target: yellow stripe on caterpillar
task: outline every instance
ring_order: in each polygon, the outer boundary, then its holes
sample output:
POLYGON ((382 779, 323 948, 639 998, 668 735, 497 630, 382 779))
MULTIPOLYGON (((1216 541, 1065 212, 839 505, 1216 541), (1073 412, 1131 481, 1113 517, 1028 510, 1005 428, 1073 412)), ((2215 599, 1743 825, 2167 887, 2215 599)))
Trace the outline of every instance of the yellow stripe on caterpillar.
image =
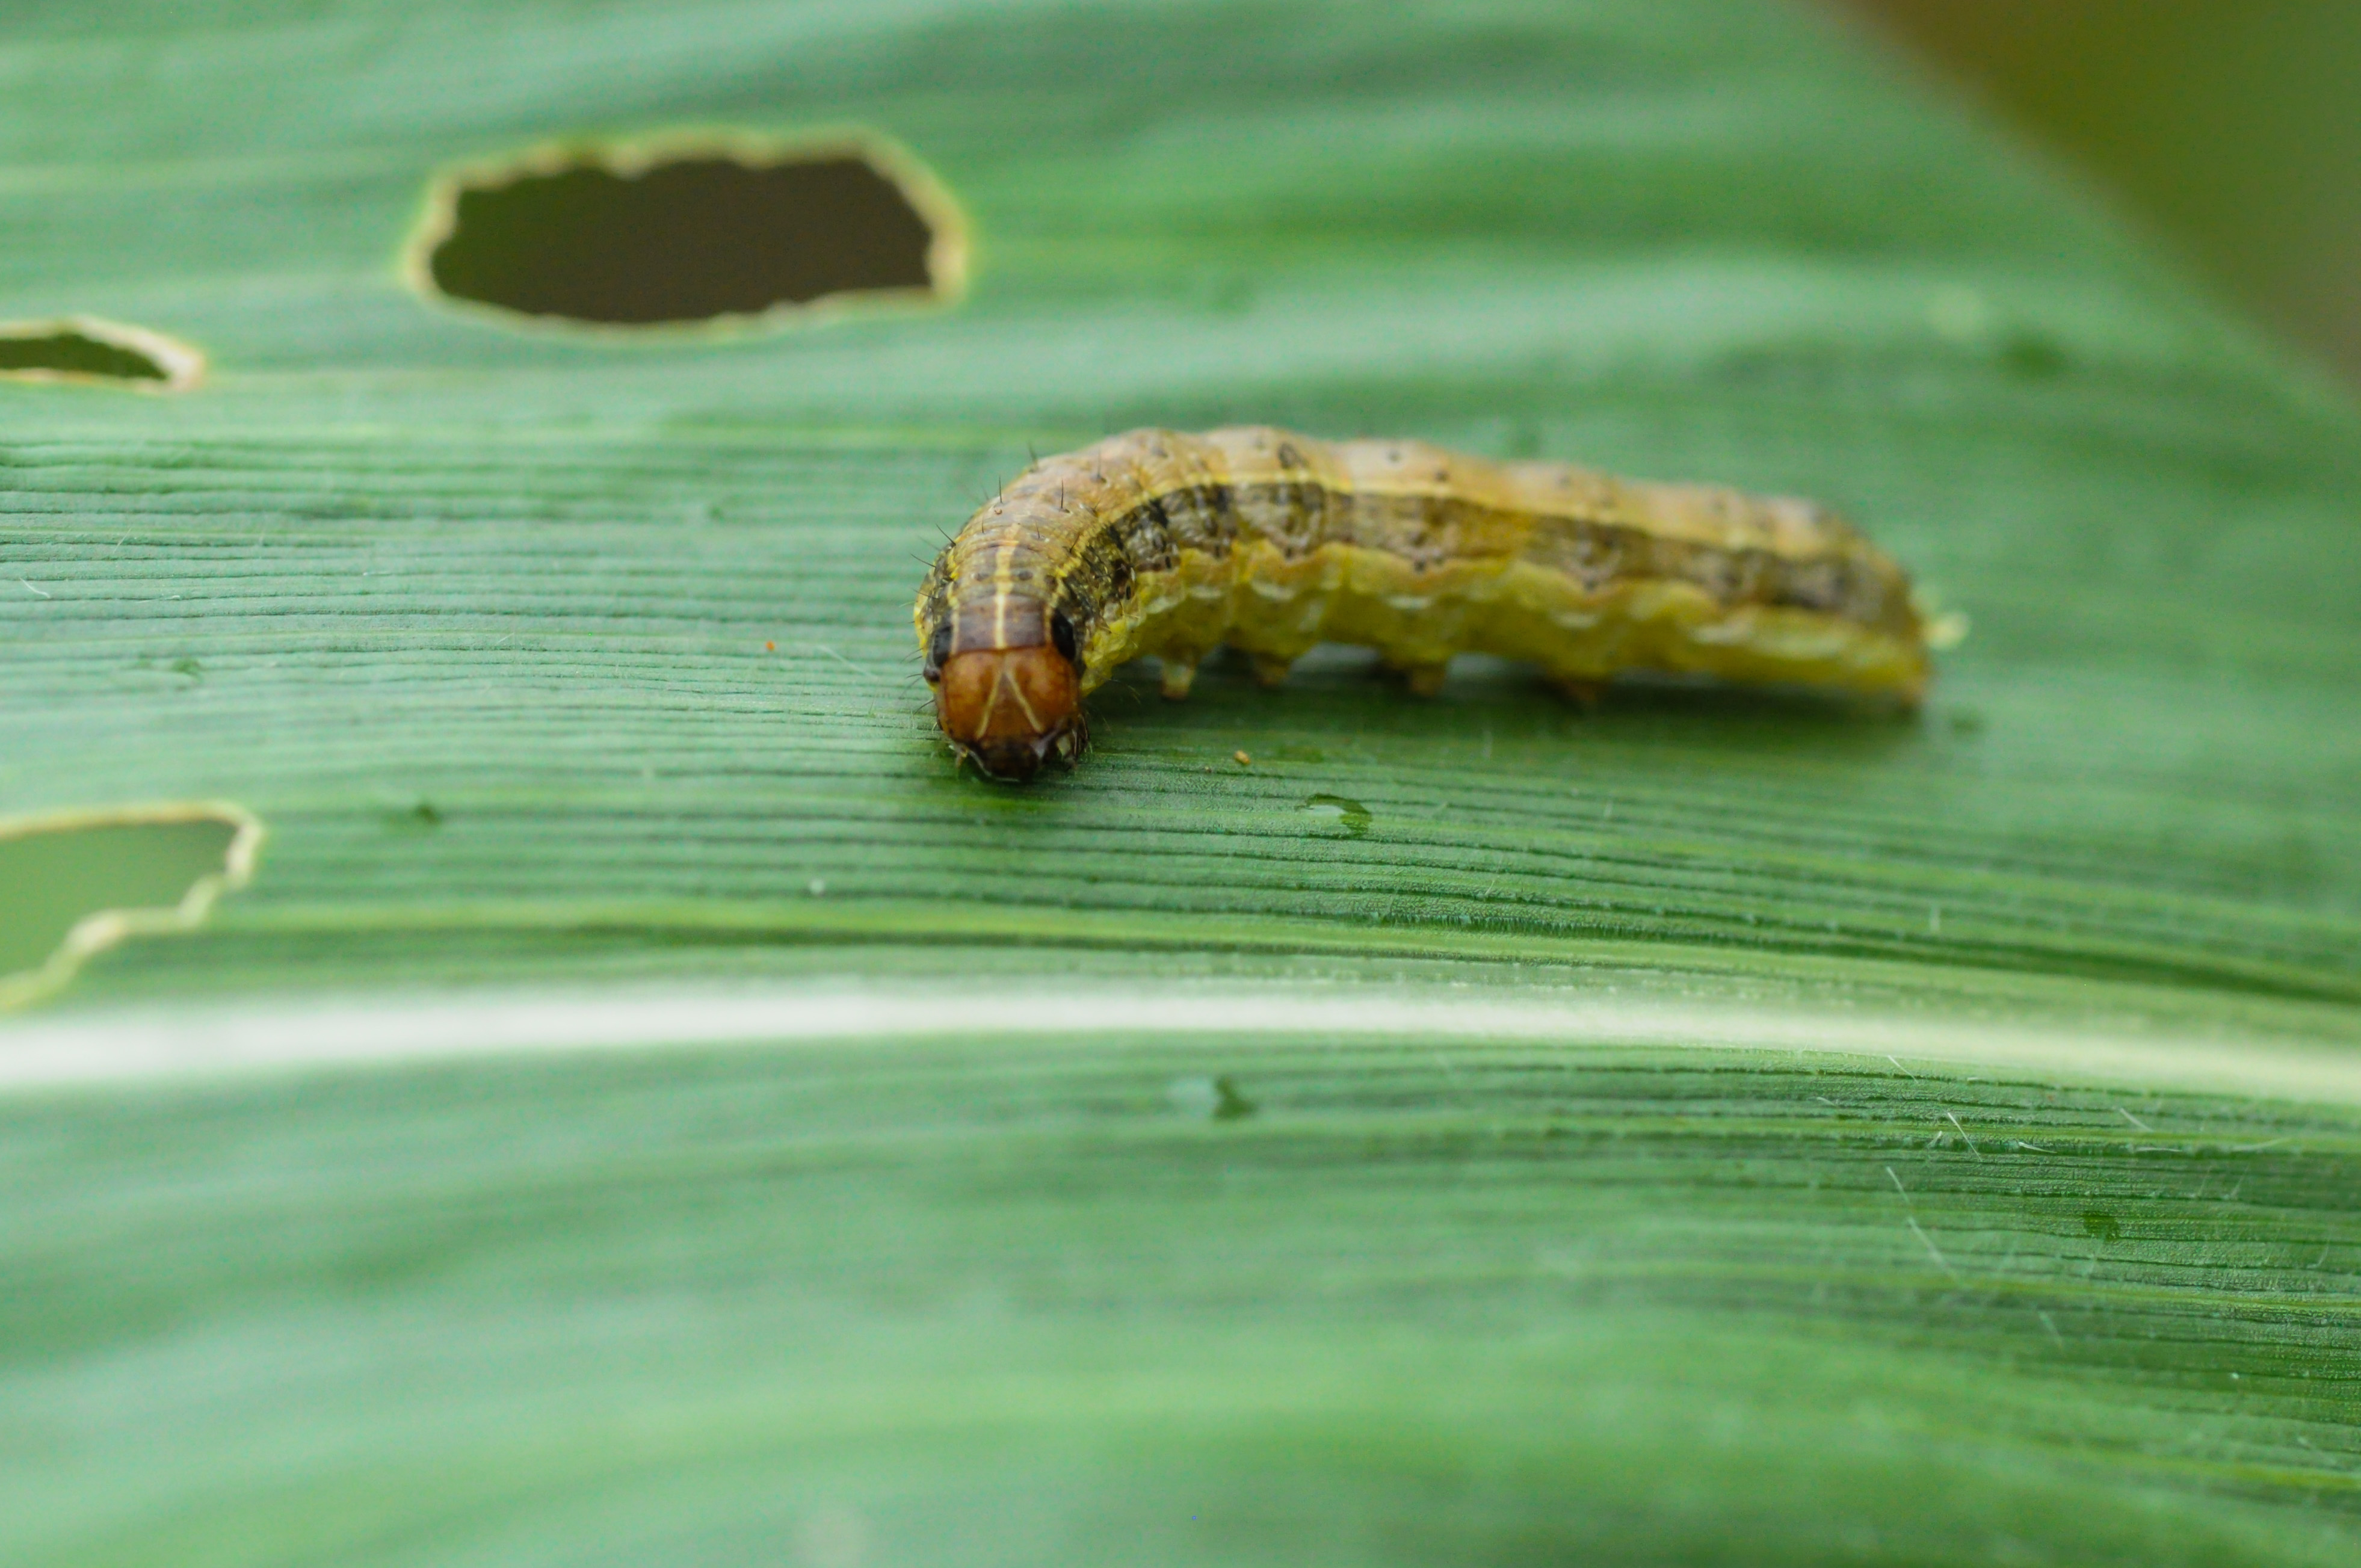
POLYGON ((1081 699, 1131 658, 1160 657, 1167 696, 1185 696, 1196 665, 1218 646, 1239 648, 1271 682, 1319 641, 1370 645, 1419 692, 1434 689, 1453 655, 1471 651, 1532 662, 1560 688, 1584 695, 1624 670, 1697 674, 1743 683, 1817 685, 1917 703, 1929 677, 1929 641, 1952 629, 1920 604, 1904 570, 1842 520, 1811 502, 1709 487, 1635 482, 1561 463, 1495 463, 1414 441, 1323 442, 1267 426, 1191 433, 1141 429, 1034 465, 978 511, 939 556, 918 595, 914 618, 942 729, 955 749, 992 776, 1022 779, 1085 745, 1081 699))

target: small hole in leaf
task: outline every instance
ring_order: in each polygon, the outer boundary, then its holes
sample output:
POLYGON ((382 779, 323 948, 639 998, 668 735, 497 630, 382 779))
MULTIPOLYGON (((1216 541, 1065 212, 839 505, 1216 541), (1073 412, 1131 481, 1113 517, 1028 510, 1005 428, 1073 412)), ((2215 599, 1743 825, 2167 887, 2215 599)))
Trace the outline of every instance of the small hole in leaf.
POLYGON ((44 995, 64 984, 86 959, 134 935, 192 929, 203 920, 220 894, 247 882, 263 835, 260 822, 232 806, 198 804, 132 808, 0 822, 0 1010, 44 995))
POLYGON ((87 318, 68 319, 0 323, 0 378, 41 382, 117 383, 148 390, 184 390, 202 378, 203 356, 187 345, 146 330, 87 318))
POLYGON ((957 210, 928 175, 881 143, 769 148, 735 144, 576 148, 534 154, 513 164, 463 172, 440 183, 412 264, 423 287, 439 295, 540 318, 609 326, 666 326, 764 316, 805 307, 873 299, 939 301, 955 297, 963 283, 965 241, 957 210))

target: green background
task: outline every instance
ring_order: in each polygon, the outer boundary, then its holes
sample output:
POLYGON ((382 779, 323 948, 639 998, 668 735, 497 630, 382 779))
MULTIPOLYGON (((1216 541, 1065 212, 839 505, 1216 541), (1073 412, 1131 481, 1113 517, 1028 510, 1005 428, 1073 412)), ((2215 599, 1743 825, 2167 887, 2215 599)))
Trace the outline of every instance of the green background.
POLYGON ((324 993, 403 1008, 484 987, 847 985, 940 999, 935 1028, 867 1042, 702 1050, 690 1003, 674 1051, 15 1091, 0 1104, 0 1543, 28 1563, 1524 1561, 2334 1563, 2354 1550, 2356 1114, 2334 1091, 2269 1099, 2069 1072, 2083 1028, 2268 1052, 2361 1043, 2361 775, 2356 414, 2047 179, 1812 16, 1741 0, 1420 5, 357 4, 15 9, 0 36, 0 318, 94 313, 191 339, 215 366, 190 396, 0 384, 0 811, 227 798, 269 824, 260 873, 196 937, 133 944, 0 1040, 103 1043, 124 1017, 281 1015, 324 993), (1469 662, 1437 702, 1409 701, 1340 651, 1270 694, 1225 669, 1176 707, 1128 678, 1097 698, 1097 750, 1075 774, 1015 792, 956 774, 930 732, 906 615, 926 557, 1024 458, 1126 427, 1242 419, 1813 494, 1844 508, 1975 623, 1920 718, 1874 719, 1806 699, 1643 688, 1579 714, 1506 668, 1469 662), (395 258, 437 169, 563 135, 849 125, 890 134, 940 175, 975 225, 968 301, 738 341, 596 342, 506 330, 407 293, 395 258), (1638 1047, 1594 1025, 1519 1047, 1363 1022, 1347 1032, 962 1029, 961 996, 1055 998, 1089 984, 1323 998, 1710 1004, 1894 1026, 1898 1057, 1638 1047), (2059 1070, 1974 1071, 1920 1060, 1916 1021, 2050 1031, 2059 1070), (1206 1122, 1193 1081, 1220 1073, 1254 1112, 1206 1122))
POLYGON ((226 821, 201 821, 60 825, 0 839, 0 889, 5 889, 5 921, 0 921, 0 976, 39 969, 80 919, 98 909, 174 909, 199 878, 221 875, 236 829, 226 821))
POLYGON ((2353 81, 2361 71, 2361 13, 2341 0, 2274 0, 2270 4, 2223 5, 2208 0, 1837 0, 1920 47, 1938 68, 1977 90, 2033 134, 2072 158, 2114 200, 2312 353, 2340 365, 2349 383, 2361 376, 2361 299, 2351 285, 2361 258, 2361 118, 2348 112, 2353 81))

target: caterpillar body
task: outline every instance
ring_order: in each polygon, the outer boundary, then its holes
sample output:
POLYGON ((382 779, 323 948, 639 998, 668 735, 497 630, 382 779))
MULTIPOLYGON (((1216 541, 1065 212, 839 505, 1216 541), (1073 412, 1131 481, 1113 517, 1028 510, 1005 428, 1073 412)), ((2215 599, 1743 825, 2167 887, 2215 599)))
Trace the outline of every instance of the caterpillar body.
POLYGON ((953 748, 993 777, 1027 779, 1049 761, 1073 762, 1087 742, 1082 698, 1132 658, 1158 656, 1166 696, 1185 697, 1199 662, 1224 644, 1246 652, 1267 685, 1323 641, 1369 645, 1419 693, 1436 690, 1454 654, 1472 651, 1527 661, 1577 697, 1627 669, 1698 674, 1739 682, 1816 685, 1916 703, 1929 679, 1928 623, 1902 568, 1844 521, 1811 502, 1702 486, 1639 483, 1555 462, 1494 463, 1414 441, 1324 442, 1266 426, 1191 433, 1141 429, 1034 465, 972 516, 937 558, 916 600, 915 622, 939 725, 953 748))

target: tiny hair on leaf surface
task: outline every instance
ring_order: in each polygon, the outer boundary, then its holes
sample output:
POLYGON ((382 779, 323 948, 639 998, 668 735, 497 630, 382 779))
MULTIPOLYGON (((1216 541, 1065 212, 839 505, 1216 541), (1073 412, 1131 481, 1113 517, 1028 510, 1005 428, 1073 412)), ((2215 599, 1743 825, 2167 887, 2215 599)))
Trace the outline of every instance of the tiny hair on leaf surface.
MULTIPOLYGON (((502 0, 136 2, 98 20, 51 5, 0 16, 0 322, 140 322, 205 349, 202 390, 166 398, 0 378, 0 817, 58 822, 140 801, 232 801, 271 830, 267 868, 189 929, 114 944, 0 1025, 0 1560, 38 1564, 950 1563, 2347 1563, 2361 1551, 2361 418, 2026 153, 1818 15, 1766 0, 1525 0, 1349 13, 1321 4, 565 6, 502 0), (1118 668, 1090 696, 1092 761, 1010 791, 957 768, 930 716, 910 593, 947 535, 1038 461, 1128 431, 1246 425, 1813 499, 1853 521, 1940 604, 1975 620, 1915 715, 1661 677, 1563 699, 1526 666, 1469 653, 1422 700, 1356 647, 1312 646, 1271 691, 1253 658, 1118 668), (666 159, 737 165, 857 147, 912 200, 939 289, 618 323, 455 300, 422 285, 460 193, 588 167, 600 199, 666 159)), ((38 924, 30 883, 0 882, 0 930, 38 924)))

